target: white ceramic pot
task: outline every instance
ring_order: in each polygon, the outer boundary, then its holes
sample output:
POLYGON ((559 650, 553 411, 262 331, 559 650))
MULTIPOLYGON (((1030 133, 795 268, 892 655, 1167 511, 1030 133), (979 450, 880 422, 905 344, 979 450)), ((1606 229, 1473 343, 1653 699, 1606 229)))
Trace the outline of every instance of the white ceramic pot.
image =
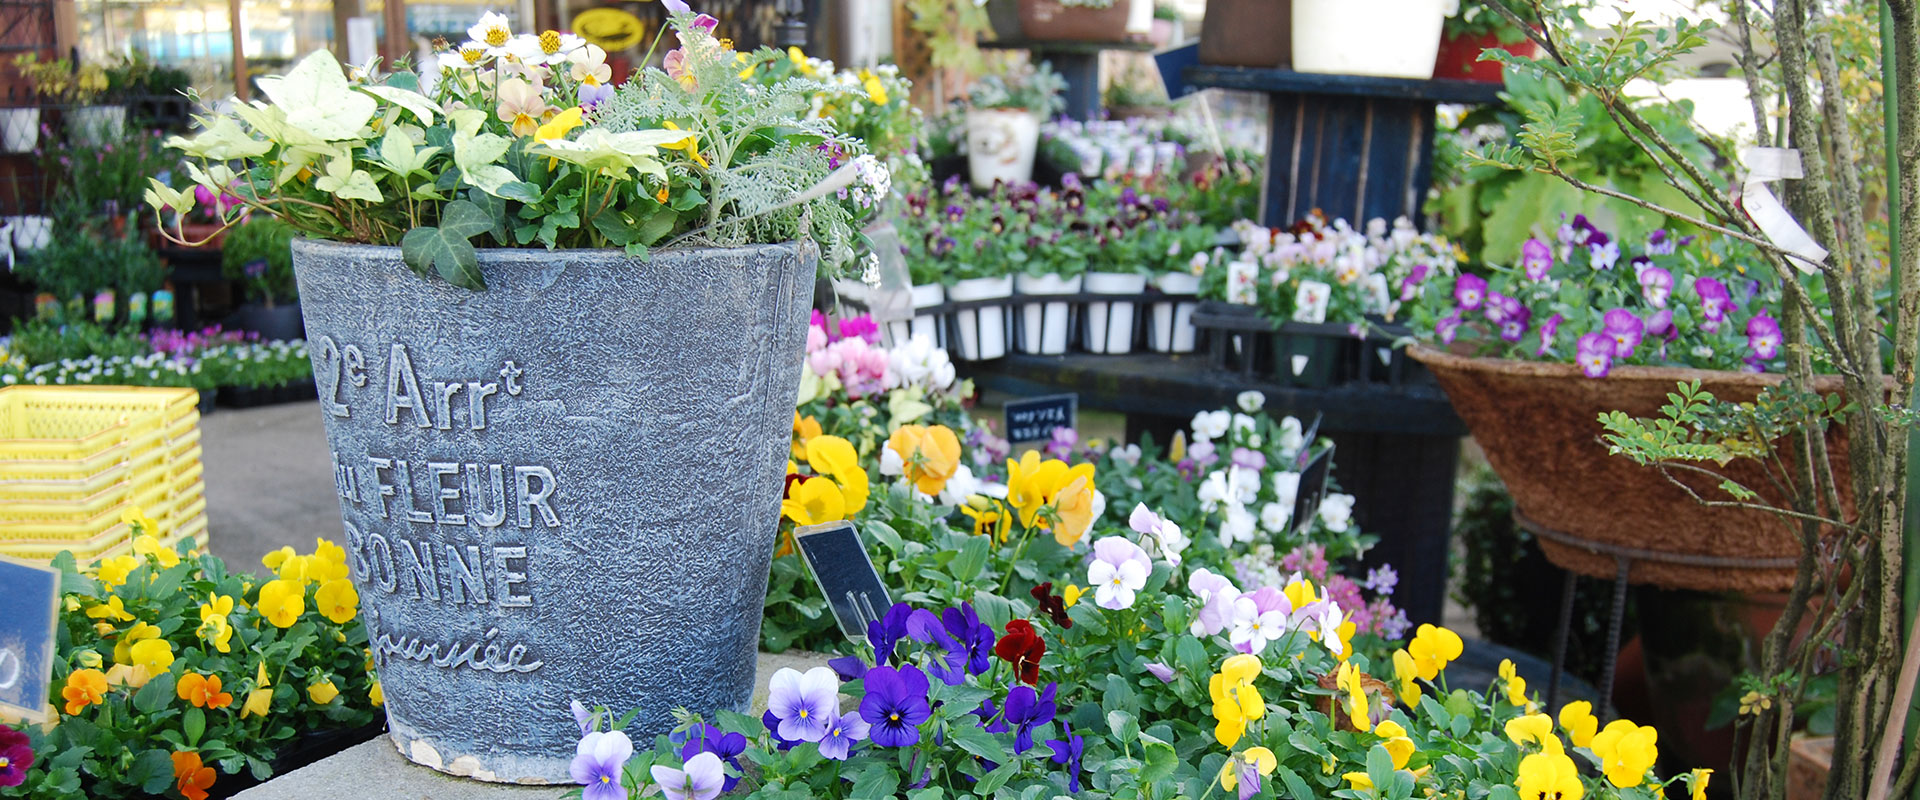
POLYGON ((24 153, 32 151, 35 147, 38 139, 41 113, 39 108, 11 108, 0 110, 0 148, 9 153, 24 153))
POLYGON ((76 140, 88 145, 98 146, 120 139, 125 133, 127 107, 118 105, 100 105, 78 108, 69 112, 68 121, 69 130, 76 140))
POLYGON ((16 248, 23 251, 36 251, 44 248, 50 244, 53 225, 52 218, 45 216, 27 215, 12 217, 12 233, 13 243, 16 248))
MULTIPOLYGON (((1060 355, 1066 352, 1071 322, 1072 304, 1066 301, 1041 303, 1030 303, 1022 306, 1022 321, 1018 343, 1020 352, 1029 354, 1060 355)), ((1068 279, 1052 273, 1035 278, 1023 273, 1015 276, 1015 290, 1022 295, 1067 295, 1080 293, 1083 283, 1083 275, 1068 279)))
MULTIPOLYGON (((1191 318, 1197 303, 1190 301, 1160 302, 1152 305, 1152 323, 1149 335, 1149 345, 1154 352, 1186 353, 1194 351, 1196 334, 1191 318)), ((1164 292, 1174 295, 1192 295, 1198 292, 1200 280, 1198 276, 1183 272, 1171 272, 1158 275, 1153 283, 1164 292)))
POLYGON ((1292 68, 1297 72, 1425 79, 1432 77, 1444 19, 1456 12, 1459 0, 1292 0, 1292 68))
MULTIPOLYGON (((1089 352, 1100 354, 1124 354, 1132 351, 1136 303, 1130 302, 1088 302, 1087 306, 1084 343, 1089 352)), ((1086 293, 1137 296, 1145 291, 1147 279, 1144 275, 1123 273, 1091 272, 1085 276, 1084 285, 1086 293)))
POLYGON ((1130 35, 1145 37, 1151 33, 1153 26, 1153 0, 1130 0, 1126 31, 1130 35))
MULTIPOLYGON (((957 342, 958 346, 955 356, 958 360, 989 360, 1004 357, 1007 351, 1009 320, 1005 306, 984 306, 976 309, 961 309, 956 312, 957 342)), ((979 301, 1005 299, 1012 295, 1014 276, 1004 276, 960 280, 946 290, 948 297, 955 302, 979 301)))
POLYGON ((1031 179, 1039 131, 1039 118, 1031 111, 1006 109, 971 109, 966 113, 969 172, 974 188, 990 188, 997 179, 1007 183, 1020 183, 1031 179))
MULTIPOLYGON (((945 348, 945 336, 939 324, 939 317, 931 314, 917 314, 908 320, 896 320, 887 322, 887 330, 893 346, 899 346, 915 335, 923 335, 941 347, 945 348)), ((911 287, 911 300, 915 310, 937 306, 945 302, 944 286, 937 284, 918 285, 911 287)))

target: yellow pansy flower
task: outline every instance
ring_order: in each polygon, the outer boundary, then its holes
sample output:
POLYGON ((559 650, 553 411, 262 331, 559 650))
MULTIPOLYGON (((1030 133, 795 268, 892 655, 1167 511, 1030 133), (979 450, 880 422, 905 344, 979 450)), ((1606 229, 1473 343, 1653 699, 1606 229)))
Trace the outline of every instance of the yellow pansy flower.
POLYGON ((1524 798, 1556 798, 1560 800, 1581 800, 1584 796, 1584 785, 1580 782, 1578 767, 1560 748, 1557 738, 1550 737, 1547 741, 1553 744, 1543 752, 1531 754, 1522 759, 1519 765, 1516 783, 1520 795, 1524 798))
POLYGON ((134 619, 133 615, 127 612, 124 608, 122 600, 118 595, 109 596, 107 603, 93 605, 84 612, 88 618, 112 621, 129 621, 134 619))
POLYGON ((862 69, 859 74, 862 87, 867 93, 869 100, 878 105, 886 105, 890 100, 884 86, 880 81, 877 76, 867 69, 862 69))
POLYGON ((280 628, 289 628, 305 610, 304 589, 302 583, 292 580, 281 579, 268 582, 261 587, 255 609, 272 624, 280 628))
POLYGON ((250 692, 243 706, 242 715, 243 719, 249 716, 258 716, 263 717, 267 715, 271 708, 272 690, 265 688, 257 688, 250 692))
POLYGON ((171 549, 166 547, 153 535, 143 534, 134 538, 133 549, 138 556, 150 556, 156 559, 163 568, 170 568, 178 564, 180 559, 178 553, 171 549))
POLYGON ((319 705, 328 705, 339 696, 339 691, 330 679, 324 679, 309 686, 307 692, 311 701, 319 705))
POLYGON ((997 501, 982 495, 970 495, 966 503, 960 506, 960 511, 974 521, 973 532, 975 536, 992 534, 998 531, 1000 540, 1004 541, 1007 528, 1008 517, 1005 507, 997 501))
POLYGON ((1589 747, 1598 729, 1598 720, 1592 713, 1592 704, 1587 701, 1574 701, 1565 705, 1559 713, 1559 722, 1562 728, 1566 730, 1568 738, 1576 747, 1589 747))
POLYGON ((1350 663, 1342 661, 1336 672, 1336 685, 1346 693, 1346 709, 1351 726, 1359 732, 1369 732, 1373 727, 1367 698, 1359 669, 1350 663))
POLYGON ((1690 772, 1688 780, 1690 791, 1690 800, 1705 800, 1710 777, 1714 770, 1703 768, 1696 768, 1690 772))
POLYGON ((1416 748, 1415 744, 1402 726, 1391 720, 1386 720, 1374 726, 1373 734, 1384 738, 1382 745, 1387 749, 1396 770, 1405 768, 1416 748))
POLYGON ((1624 788, 1639 786, 1657 759, 1657 732, 1652 726, 1639 726, 1629 720, 1612 721, 1594 737, 1589 748, 1601 761, 1602 771, 1614 786, 1624 788))
POLYGON ((115 645, 114 658, 116 663, 131 665, 134 661, 131 651, 133 645, 142 641, 156 638, 161 635, 158 627, 142 622, 138 622, 121 635, 115 645))
POLYGON ((1553 720, 1545 714, 1534 713, 1514 718, 1505 723, 1504 730, 1509 739, 1519 746, 1537 742, 1545 746, 1548 739, 1555 739, 1554 747, 1558 747, 1558 742, 1553 732, 1553 720))
POLYGON ((1499 675, 1503 682, 1507 703, 1531 712, 1533 706, 1526 693, 1527 682, 1523 677, 1517 675, 1516 667, 1510 659, 1503 659, 1499 667, 1499 675))
POLYGON ((316 592, 314 599, 317 610, 328 619, 337 624, 345 624, 356 617, 360 597, 349 579, 333 579, 320 586, 316 592))
POLYGON ((1399 698, 1409 708, 1418 708, 1422 696, 1423 690, 1418 681, 1418 670, 1412 657, 1406 650, 1402 649, 1392 654, 1395 676, 1398 682, 1399 698))
POLYGON ((164 639, 154 638, 138 642, 130 646, 131 666, 144 667, 153 675, 166 672, 175 659, 171 642, 164 639))
POLYGON ((1077 604, 1086 591, 1083 588, 1073 584, 1068 584, 1062 591, 1063 603, 1066 607, 1070 608, 1077 604))
POLYGON ((1247 721, 1262 719, 1265 713, 1264 700, 1253 682, 1261 673, 1262 665, 1257 657, 1249 654, 1241 654, 1229 658, 1209 681, 1209 690, 1216 722, 1215 737, 1222 745, 1230 748, 1244 735, 1247 721))
POLYGON ((145 513, 144 508, 137 506, 122 511, 120 519, 122 523, 127 525, 137 533, 156 537, 160 532, 159 525, 145 513))
POLYGON ((847 518, 845 497, 839 486, 829 478, 816 476, 800 482, 793 489, 790 497, 783 500, 781 506, 783 515, 798 525, 813 525, 847 518))
POLYGON ((1432 681, 1449 662, 1460 657, 1464 649, 1463 642, 1457 634, 1445 628, 1422 623, 1416 631, 1416 635, 1407 648, 1414 661, 1420 679, 1432 681))
POLYGON ((196 633, 201 639, 212 644, 216 650, 222 653, 231 653, 230 643, 233 633, 233 629, 227 617, 223 615, 215 615, 204 618, 196 633))
POLYGON ((903 425, 891 435, 886 446, 901 458, 905 478, 913 482, 919 491, 930 496, 938 495, 959 466, 961 448, 958 439, 951 429, 942 425, 923 426, 910 424, 903 425))
POLYGON ((105 672, 106 681, 116 686, 124 686, 135 689, 143 687, 149 682, 153 673, 144 665, 132 666, 125 664, 116 664, 105 672))
MULTIPOLYGON (((676 142, 659 145, 665 149, 684 151, 697 163, 704 168, 711 166, 698 151, 698 133, 689 132, 685 138, 676 142)), ((663 127, 672 131, 678 131, 683 130, 669 119, 663 123, 663 127)))
POLYGON ((583 108, 576 106, 560 112, 551 119, 537 127, 534 138, 541 143, 562 139, 569 133, 583 124, 583 108))
POLYGON ((97 566, 96 576, 107 589, 114 589, 125 583, 130 573, 141 566, 141 562, 133 556, 118 556, 101 561, 97 566))
POLYGON ((373 682, 368 694, 369 701, 373 707, 382 707, 384 704, 384 694, 382 684, 377 680, 373 682))
POLYGON ((869 497, 870 487, 867 473, 859 464, 857 451, 847 439, 833 435, 821 435, 809 439, 806 445, 808 464, 817 475, 831 476, 839 485, 844 503, 844 513, 849 517, 864 509, 869 497))

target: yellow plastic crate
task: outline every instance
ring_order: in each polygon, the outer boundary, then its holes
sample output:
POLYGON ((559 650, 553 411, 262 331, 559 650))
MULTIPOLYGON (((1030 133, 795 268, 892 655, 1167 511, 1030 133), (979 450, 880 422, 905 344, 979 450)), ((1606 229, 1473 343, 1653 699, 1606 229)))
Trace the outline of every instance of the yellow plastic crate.
POLYGON ((0 390, 0 463, 24 460, 83 460, 146 433, 164 430, 191 413, 197 416, 198 392, 189 388, 15 386, 0 390))
MULTIPOLYGON (((25 542, 0 544, 0 554, 22 559, 49 561, 63 551, 73 553, 77 563, 84 567, 100 559, 131 553, 131 540, 124 525, 117 531, 110 531, 92 540, 76 543, 47 543, 25 542)), ((208 527, 206 518, 203 514, 190 520, 162 541, 170 548, 183 539, 191 539, 196 547, 204 550, 208 545, 208 527)))

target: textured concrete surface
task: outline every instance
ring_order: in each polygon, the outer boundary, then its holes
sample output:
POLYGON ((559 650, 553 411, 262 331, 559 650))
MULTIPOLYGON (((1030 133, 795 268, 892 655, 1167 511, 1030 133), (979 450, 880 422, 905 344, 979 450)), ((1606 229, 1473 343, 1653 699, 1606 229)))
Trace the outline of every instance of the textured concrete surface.
POLYGON ((758 631, 816 262, 809 248, 779 245, 659 253, 645 262, 614 251, 485 251, 478 263, 490 289, 478 293, 416 275, 400 262, 400 249, 301 241, 292 248, 349 555, 389 705, 389 724, 411 760, 453 773, 505 781, 565 779, 575 733, 566 712, 569 699, 641 710, 638 737, 665 732, 673 707, 744 709, 750 699, 758 631))
POLYGON ((208 506, 211 550, 236 570, 263 572, 259 559, 268 552, 290 545, 303 552, 311 551, 317 536, 341 542, 342 530, 318 403, 303 402, 240 410, 220 409, 201 419, 205 490, 208 506))
MULTIPOLYGON (((493 784, 453 777, 409 762, 399 754, 389 737, 382 736, 300 769, 283 775, 237 795, 237 800, 308 800, 312 798, 377 798, 396 800, 546 800, 564 795, 567 787, 540 787, 493 784)), ((827 657, 813 654, 759 655, 753 709, 756 714, 765 710, 767 678, 784 666, 802 670, 825 665, 827 657)))

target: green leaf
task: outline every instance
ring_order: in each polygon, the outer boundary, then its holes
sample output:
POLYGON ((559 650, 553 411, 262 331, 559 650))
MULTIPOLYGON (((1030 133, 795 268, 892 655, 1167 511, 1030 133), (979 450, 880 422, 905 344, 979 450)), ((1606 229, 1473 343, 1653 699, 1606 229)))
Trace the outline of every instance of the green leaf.
POLYGON ((949 731, 950 737, 960 748, 973 755, 998 763, 1007 762, 1008 758, 1005 748, 992 735, 976 725, 962 723, 954 726, 949 731))
POLYGON ((1131 713, 1124 710, 1115 710, 1107 713, 1106 718, 1110 733, 1121 743, 1131 743, 1139 738, 1140 732, 1138 722, 1131 713))
POLYGON ((955 578, 962 584, 971 584, 978 578, 986 563, 991 545, 991 536, 983 535, 968 538, 950 565, 950 570, 955 578))
POLYGON ((1385 787, 1390 786, 1395 772, 1391 757, 1384 745, 1376 744, 1368 752, 1366 762, 1366 773, 1377 790, 1385 791, 1385 787))
MULTIPOLYGON (((390 86, 374 85, 366 85, 358 88, 405 109, 425 124, 433 124, 439 109, 432 101, 415 91, 390 86)), ((410 78, 412 73, 407 73, 410 78)))
POLYGON ((132 700, 134 707, 143 714, 154 714, 165 708, 174 697, 176 681, 172 673, 167 671, 152 679, 134 694, 132 700))
POLYGON ((206 722, 204 711, 198 707, 190 707, 183 713, 183 730, 188 746, 197 746, 199 741, 205 730, 206 722))
POLYGON ((850 800, 891 800, 897 792, 899 785, 899 779, 892 768, 883 764, 875 764, 864 771, 856 778, 849 796, 850 800))
MULTIPOLYGON (((1145 757, 1146 767, 1141 774, 1141 781, 1147 785, 1172 776, 1180 764, 1177 753, 1171 744, 1152 736, 1142 734, 1141 738, 1145 744, 1145 757)), ((1303 794, 1295 796, 1309 796, 1303 794)))
POLYGON ((486 289, 485 281, 478 268, 477 254, 469 239, 492 229, 494 221, 472 203, 464 200, 454 200, 444 208, 440 226, 415 228, 404 235, 401 242, 402 259, 410 267, 423 275, 432 270, 453 285, 477 291, 486 289))
POLYGON ((593 226, 614 245, 623 247, 640 239, 638 227, 631 223, 619 210, 612 208, 605 208, 591 219, 593 226))
POLYGON ((991 797, 1018 771, 1020 764, 1017 760, 1002 764, 982 777, 973 788, 980 797, 991 797))
POLYGON ((1277 775, 1286 788, 1288 797, 1301 798, 1314 797, 1315 793, 1311 791, 1306 783, 1299 774, 1292 769, 1284 765, 1279 765, 1276 770, 1277 775))
POLYGON ((141 790, 151 794, 159 794, 172 788, 175 782, 170 754, 166 750, 154 749, 143 751, 136 756, 126 776, 126 783, 140 787, 141 790))

